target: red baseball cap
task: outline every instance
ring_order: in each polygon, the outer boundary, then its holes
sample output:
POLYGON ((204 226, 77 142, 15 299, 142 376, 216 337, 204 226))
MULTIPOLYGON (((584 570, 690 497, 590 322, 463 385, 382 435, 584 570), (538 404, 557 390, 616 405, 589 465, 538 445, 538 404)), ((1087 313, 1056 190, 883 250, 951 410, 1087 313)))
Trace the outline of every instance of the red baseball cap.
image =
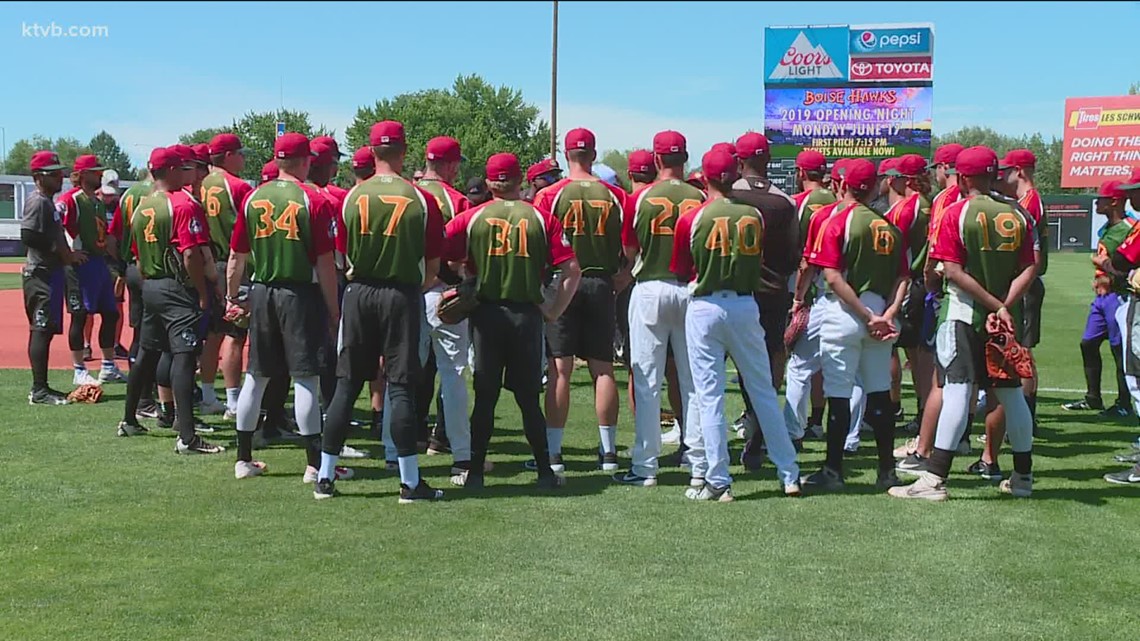
POLYGON ((736 157, 724 149, 714 149, 706 153, 702 158, 701 170, 705 178, 714 180, 720 183, 732 183, 738 176, 738 163, 736 157))
POLYGON ((183 162, 183 166, 187 168, 195 161, 195 155, 193 150, 190 146, 181 144, 175 144, 170 147, 175 153, 179 155, 183 162))
POLYGON ((898 160, 897 158, 886 158, 879 163, 877 172, 878 176, 886 176, 890 174, 888 172, 896 168, 898 160))
POLYGON ((366 146, 362 146, 354 152, 351 162, 352 167, 355 169, 363 168, 374 164, 374 159, 370 147, 366 146))
POLYGON ((835 161, 831 169, 831 178, 832 182, 838 184, 843 177, 846 168, 850 161, 848 158, 842 158, 836 161, 835 161))
POLYGON ((205 143, 200 143, 190 146, 194 156, 193 160, 199 164, 205 166, 210 166, 210 156, 209 145, 205 143))
POLYGON ((1123 181, 1116 179, 1103 181, 1098 190, 1098 197, 1115 199, 1120 198, 1124 198, 1128 195, 1121 188, 1123 181))
POLYGON ((261 174, 262 182, 267 182, 275 180, 279 177, 279 170, 274 160, 269 160, 263 167, 261 174))
POLYGON ((518 158, 513 154, 504 152, 495 154, 488 158, 486 165, 486 176, 488 180, 501 182, 511 180, 521 176, 521 168, 518 158))
POLYGON ((656 154, 661 154, 682 153, 687 151, 687 142, 684 136, 678 132, 670 130, 666 130, 656 134, 653 139, 653 152, 656 154))
POLYGON ((690 172, 686 180, 686 182, 700 189, 705 189, 706 187, 705 175, 699 170, 695 170, 690 172))
POLYGON ((1140 166, 1132 170, 1129 180, 1124 184, 1122 184, 1120 188, 1125 191, 1140 189, 1140 166))
POLYGON ((106 169, 105 167, 101 166, 96 155, 88 154, 86 155, 82 155, 77 158, 73 167, 73 171, 77 172, 86 171, 102 171, 106 169))
POLYGON ((310 156, 314 155, 308 138, 302 134, 294 132, 289 132, 277 138, 274 143, 274 158, 279 159, 310 156))
POLYGON ((733 143, 729 142, 720 142, 715 144, 711 147, 710 151, 724 151, 734 156, 734 158, 737 154, 736 147, 733 143))
POLYGON ((1020 169, 1025 168, 1034 168, 1036 164, 1036 157, 1034 153, 1027 149, 1016 149, 1008 152, 999 164, 999 169, 1003 169, 1016 168, 1020 169))
POLYGON ((395 121, 382 121, 374 124, 371 129, 369 139, 370 145, 375 146, 397 143, 401 143, 405 141, 405 135, 402 123, 395 121))
POLYGON ((843 181, 847 188, 861 191, 869 189, 876 184, 878 176, 875 166, 870 160, 859 158, 861 159, 850 159, 843 169, 843 181))
POLYGON ((956 172, 963 176, 976 176, 996 172, 999 166, 997 155, 992 149, 984 146, 975 146, 962 150, 956 160, 956 172))
POLYGON ((652 152, 645 150, 635 150, 630 153, 628 160, 628 171, 632 173, 640 173, 642 174, 653 173, 655 169, 655 165, 652 152))
POLYGON ((584 128, 576 128, 567 133, 565 139, 565 150, 578 149, 596 150, 596 139, 594 133, 584 128))
POLYGON ((526 173, 526 178, 528 182, 532 182, 537 178, 545 174, 553 172, 562 172, 556 160, 547 158, 533 164, 529 167, 526 173))
POLYGON ((454 138, 446 136, 439 136, 428 141, 425 154, 427 160, 446 162, 451 162, 465 160, 461 153, 461 147, 459 141, 454 138))
POLYGON ((907 154, 899 158, 895 159, 893 166, 889 167, 885 173, 890 176, 895 177, 914 177, 926 171, 927 167, 927 160, 918 154, 907 154))
POLYGON ((223 154, 229 152, 239 152, 244 153, 248 150, 242 144, 239 137, 232 133, 222 133, 213 137, 209 143, 209 154, 214 155, 223 154))
POLYGON ((40 172, 50 172, 58 170, 66 169, 67 167, 61 163, 58 154, 49 150, 42 150, 34 153, 30 161, 30 168, 33 173, 40 172))
POLYGON ((314 137, 310 142, 310 148, 314 156, 313 163, 322 165, 333 164, 337 163, 341 154, 335 140, 328 136, 314 137))
POLYGON ((173 147, 159 147, 153 149, 149 157, 148 164, 148 168, 151 172, 177 168, 182 166, 184 162, 180 153, 173 147))
POLYGON ((735 146, 738 158, 744 159, 748 157, 766 155, 769 151, 769 143, 767 139, 764 135, 757 132, 748 132, 737 139, 735 146))
POLYGON ((821 171, 825 169, 827 164, 826 157, 820 152, 813 150, 802 150, 796 157, 795 166, 806 171, 821 171))
POLYGON ((938 164, 945 164, 953 166, 959 153, 964 149, 963 145, 956 143, 950 143, 936 148, 932 161, 928 167, 931 168, 938 164))

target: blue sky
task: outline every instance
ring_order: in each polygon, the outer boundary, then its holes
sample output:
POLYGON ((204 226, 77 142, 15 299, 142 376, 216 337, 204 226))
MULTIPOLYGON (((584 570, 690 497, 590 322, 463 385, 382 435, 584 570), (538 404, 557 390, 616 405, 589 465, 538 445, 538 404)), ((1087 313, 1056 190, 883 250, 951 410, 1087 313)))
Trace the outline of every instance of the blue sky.
MULTIPOLYGON (((449 86, 457 74, 478 73, 494 83, 514 86, 548 115, 550 100, 550 2, 395 3, 50 3, 4 3, 0 8, 0 58, 16 69, 0 107, 0 122, 8 144, 33 134, 87 138, 103 128, 112 133, 137 162, 154 146, 171 143, 180 132, 225 124, 246 111, 278 108, 283 90, 285 107, 310 111, 315 121, 343 132, 359 107, 402 92, 449 86), (95 39, 23 37, 24 25, 106 25, 108 36, 95 39)), ((763 126, 763 33, 765 25, 926 22, 935 24, 935 133, 979 123, 1012 134, 1039 132, 1060 136, 1064 97, 1122 94, 1140 75, 1135 43, 1140 34, 1140 3, 936 3, 932 2, 756 3, 603 3, 563 1, 560 8, 559 130, 583 125, 596 131, 601 148, 647 146, 656 130, 672 127, 686 134, 694 150, 763 126)))

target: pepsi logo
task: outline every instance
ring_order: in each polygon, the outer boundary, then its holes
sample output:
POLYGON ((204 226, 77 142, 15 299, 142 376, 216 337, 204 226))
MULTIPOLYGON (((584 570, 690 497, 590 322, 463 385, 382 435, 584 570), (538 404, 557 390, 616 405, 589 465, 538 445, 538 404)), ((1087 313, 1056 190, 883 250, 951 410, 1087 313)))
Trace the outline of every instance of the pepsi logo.
POLYGON ((864 31, 860 36, 860 41, 864 44, 868 46, 872 46, 875 42, 876 38, 873 32, 868 31, 864 31))

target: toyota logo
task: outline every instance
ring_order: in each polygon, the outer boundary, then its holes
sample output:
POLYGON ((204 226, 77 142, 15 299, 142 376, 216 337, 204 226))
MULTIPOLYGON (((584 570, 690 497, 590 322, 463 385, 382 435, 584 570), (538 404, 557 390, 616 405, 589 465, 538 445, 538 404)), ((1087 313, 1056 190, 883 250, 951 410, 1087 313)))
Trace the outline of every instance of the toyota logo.
POLYGON ((873 67, 871 63, 863 62, 857 62, 852 64, 851 69, 852 75, 859 76, 866 76, 871 74, 873 67))

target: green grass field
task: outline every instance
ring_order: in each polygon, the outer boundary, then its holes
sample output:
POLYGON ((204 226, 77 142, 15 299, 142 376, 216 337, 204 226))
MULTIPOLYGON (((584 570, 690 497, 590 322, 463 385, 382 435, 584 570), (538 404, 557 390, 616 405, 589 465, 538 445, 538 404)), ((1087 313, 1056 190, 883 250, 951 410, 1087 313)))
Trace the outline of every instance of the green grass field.
POLYGON ((20 289, 22 286, 22 276, 18 273, 0 273, 0 290, 20 289))
MULTIPOLYGON (((397 506, 398 479, 376 458, 355 466, 359 479, 338 484, 342 497, 318 503, 300 480, 304 454, 286 446, 264 451, 268 476, 239 482, 232 478, 232 451, 217 457, 177 458, 170 431, 129 439, 113 437, 124 388, 112 387, 106 402, 94 407, 30 408, 23 402, 30 381, 27 371, 0 372, 0 481, 0 639, 66 639, 589 639, 894 640, 989 639, 1110 640, 1133 638, 1139 622, 1134 596, 1140 533, 1139 491, 1105 484, 1100 475, 1122 468, 1110 458, 1138 433, 1133 425, 1062 413, 1058 404, 1073 394, 1042 393, 1035 494, 1029 501, 1000 496, 995 487, 960 473, 952 478, 953 500, 944 504, 912 504, 874 493, 873 453, 866 447, 852 460, 847 493, 790 500, 781 497, 771 465, 753 477, 734 466, 736 504, 693 504, 682 497, 686 474, 668 469, 659 488, 620 488, 591 467, 596 434, 586 378, 578 377, 566 445, 570 480, 559 496, 532 492, 518 415, 506 396, 501 403, 488 490, 477 498, 455 489, 438 505, 397 506)), ((1044 388, 1082 388, 1078 343, 1090 293, 1087 255, 1053 256, 1048 282, 1046 337, 1038 353, 1044 388)), ((450 457, 421 457, 429 481, 445 489, 450 457)), ((814 470, 823 458, 818 440, 802 458, 803 469, 814 470)), ((631 443, 631 419, 623 407, 619 445, 631 443)), ((727 399, 731 417, 740 410, 735 392, 727 399)), ((351 444, 383 451, 357 434, 351 444)), ((57 372, 52 380, 62 389, 71 373, 57 372)), ((962 456, 954 465, 961 472, 973 459, 962 456)), ((232 445, 229 429, 214 439, 232 445)))

